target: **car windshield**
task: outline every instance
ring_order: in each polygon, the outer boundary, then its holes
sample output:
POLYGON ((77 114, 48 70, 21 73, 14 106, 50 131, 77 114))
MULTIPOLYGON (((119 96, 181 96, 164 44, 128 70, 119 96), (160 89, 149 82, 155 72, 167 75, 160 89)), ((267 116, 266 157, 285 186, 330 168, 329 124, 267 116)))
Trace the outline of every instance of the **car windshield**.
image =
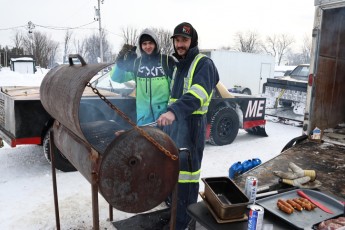
POLYGON ((297 80, 307 81, 308 79, 309 70, 309 66, 300 66, 296 67, 290 74, 290 77, 297 80))
POLYGON ((135 83, 134 81, 130 81, 122 83, 119 83, 112 80, 111 76, 112 72, 112 68, 115 66, 111 66, 106 68, 101 71, 91 79, 91 84, 95 87, 99 89, 105 90, 122 95, 123 96, 128 96, 132 93, 135 88, 135 83))

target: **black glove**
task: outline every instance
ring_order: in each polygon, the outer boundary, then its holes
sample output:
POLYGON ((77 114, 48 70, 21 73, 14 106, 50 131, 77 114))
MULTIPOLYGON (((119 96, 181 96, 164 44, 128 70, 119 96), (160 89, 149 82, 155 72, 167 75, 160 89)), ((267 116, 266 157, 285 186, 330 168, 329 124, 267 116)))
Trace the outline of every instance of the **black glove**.
POLYGON ((125 56, 125 60, 133 61, 137 58, 137 54, 136 52, 137 46, 132 46, 130 50, 129 50, 125 56))
POLYGON ((121 69, 126 70, 130 69, 130 66, 133 61, 137 58, 136 50, 136 46, 133 46, 128 44, 124 44, 122 48, 117 56, 116 61, 117 64, 121 69))
POLYGON ((124 44, 122 48, 116 58, 116 61, 120 61, 131 60, 135 59, 137 56, 135 50, 136 52, 136 46, 133 46, 128 44, 124 44))

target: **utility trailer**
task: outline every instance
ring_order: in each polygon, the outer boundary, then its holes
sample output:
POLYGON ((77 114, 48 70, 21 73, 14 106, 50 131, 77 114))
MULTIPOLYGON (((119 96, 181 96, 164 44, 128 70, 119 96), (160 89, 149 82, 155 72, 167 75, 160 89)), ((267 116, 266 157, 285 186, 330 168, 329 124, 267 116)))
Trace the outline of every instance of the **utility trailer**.
MULTIPOLYGON (((42 145, 46 157, 50 162, 49 143, 49 130, 51 129, 54 119, 46 112, 41 103, 39 92, 39 87, 2 87, 0 93, 0 137, 12 147, 23 144, 31 144, 42 145)), ((265 98, 242 95, 230 94, 226 88, 220 83, 219 83, 211 101, 207 117, 207 131, 206 135, 207 139, 211 144, 218 145, 224 145, 232 143, 237 136, 239 128, 245 129, 248 133, 263 136, 267 136, 265 129, 265 98)), ((121 129, 127 129, 132 127, 125 121, 114 111, 88 87, 86 87, 80 104, 79 115, 81 122, 88 122, 109 121, 109 126, 105 127, 109 133, 109 138, 115 138, 114 131, 121 129)), ((101 71, 92 78, 92 85, 98 89, 111 102, 126 114, 134 121, 136 120, 135 97, 132 97, 128 88, 113 88, 116 84, 110 80, 109 73, 101 74, 106 71, 101 71)), ((56 161, 56 168, 65 171, 71 171, 76 170, 58 150, 54 152, 56 161)), ((82 68, 82 64, 73 64, 73 60, 69 68, 82 68)), ((98 130, 102 132, 105 130, 98 130)))

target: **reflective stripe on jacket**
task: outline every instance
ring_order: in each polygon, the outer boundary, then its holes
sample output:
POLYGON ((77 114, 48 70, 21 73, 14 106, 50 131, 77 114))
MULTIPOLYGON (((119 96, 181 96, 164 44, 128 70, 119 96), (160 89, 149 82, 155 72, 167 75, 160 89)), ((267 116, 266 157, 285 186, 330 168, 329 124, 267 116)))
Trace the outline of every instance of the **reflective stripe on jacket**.
MULTIPOLYGON (((195 56, 195 57, 189 68, 188 73, 186 78, 184 78, 183 94, 188 93, 192 94, 192 95, 200 100, 200 104, 201 104, 200 108, 193 112, 192 114, 205 114, 207 113, 209 104, 211 100, 212 95, 212 91, 210 95, 209 96, 207 92, 201 85, 197 84, 192 85, 192 82, 194 74, 195 69, 198 63, 201 58, 205 57, 205 55, 201 54, 199 54, 195 56)), ((172 90, 176 75, 177 68, 175 67, 172 78, 171 85, 170 84, 171 90, 172 90)), ((168 105, 170 105, 176 101, 178 99, 174 98, 170 98, 169 101, 168 105)))
POLYGON ((201 170, 198 170, 194 172, 182 171, 180 171, 179 174, 178 183, 199 183, 199 181, 201 170))

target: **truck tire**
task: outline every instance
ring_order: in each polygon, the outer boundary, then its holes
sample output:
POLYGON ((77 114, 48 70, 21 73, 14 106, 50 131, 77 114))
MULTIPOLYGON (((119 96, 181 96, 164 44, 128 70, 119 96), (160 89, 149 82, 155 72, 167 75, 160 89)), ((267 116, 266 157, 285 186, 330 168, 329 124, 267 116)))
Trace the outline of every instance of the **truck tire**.
POLYGON ((235 110, 229 107, 219 107, 221 108, 217 108, 216 112, 212 115, 211 119, 210 138, 210 143, 214 145, 226 145, 232 143, 236 137, 238 133, 239 125, 239 119, 237 114, 235 110))
MULTIPOLYGON (((55 149, 54 154, 55 164, 55 168, 61 171, 66 172, 71 172, 76 171, 76 169, 61 152, 56 148, 55 149)), ((45 135, 43 141, 43 151, 45 156, 49 163, 51 163, 50 148, 50 128, 45 135)))
POLYGON ((249 95, 251 95, 251 90, 247 88, 245 88, 242 92, 242 94, 249 95))

